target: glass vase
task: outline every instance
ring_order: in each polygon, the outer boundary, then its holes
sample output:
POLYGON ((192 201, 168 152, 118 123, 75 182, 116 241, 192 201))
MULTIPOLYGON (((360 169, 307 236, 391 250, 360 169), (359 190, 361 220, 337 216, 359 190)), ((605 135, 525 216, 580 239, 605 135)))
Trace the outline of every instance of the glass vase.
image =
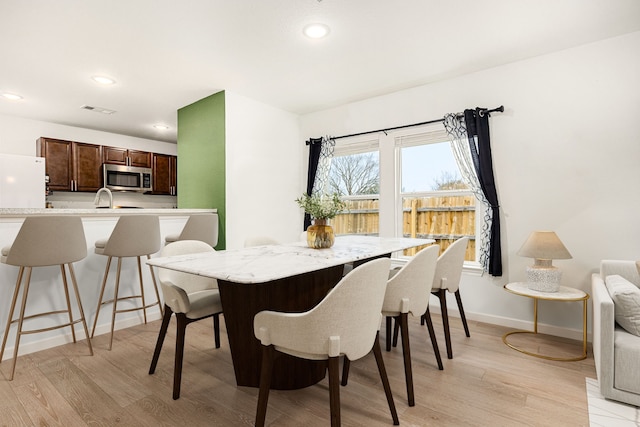
POLYGON ((307 240, 308 246, 315 249, 330 248, 334 244, 335 240, 334 232, 332 226, 327 224, 327 219, 315 219, 312 224, 307 229, 307 240))

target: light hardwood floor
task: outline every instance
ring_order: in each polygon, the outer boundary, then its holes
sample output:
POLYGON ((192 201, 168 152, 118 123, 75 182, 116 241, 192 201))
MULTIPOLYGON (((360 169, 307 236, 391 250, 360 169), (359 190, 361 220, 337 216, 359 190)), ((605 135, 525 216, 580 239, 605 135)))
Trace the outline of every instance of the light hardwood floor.
MULTIPOLYGON (((81 342, 19 357, 14 382, 7 381, 11 360, 0 363, 0 426, 246 426, 253 425, 257 400, 257 389, 236 386, 223 321, 221 330, 222 349, 214 349, 211 321, 206 320, 192 324, 187 329, 181 398, 176 401, 171 399, 175 334, 175 319, 171 325, 155 375, 148 375, 149 365, 160 325, 159 321, 122 330, 116 332, 112 351, 107 351, 108 334, 94 338, 94 356, 89 356, 86 344, 81 342)), ((470 321, 471 338, 465 338, 459 319, 451 318, 454 356, 452 360, 446 359, 441 320, 434 312, 433 317, 444 365, 443 372, 437 369, 426 327, 420 327, 417 318, 410 318, 410 334, 417 406, 407 407, 401 347, 386 353, 382 336, 383 354, 401 424, 407 426, 589 426, 585 388, 585 377, 596 378, 591 350, 586 360, 575 362, 555 362, 524 355, 505 346, 500 338, 508 329, 470 321)), ((369 355, 352 363, 348 386, 341 388, 341 412, 343 426, 387 426, 392 424, 373 356, 369 355)), ((329 426, 328 384, 326 379, 316 385, 299 391, 271 391, 267 414, 267 426, 329 426)), ((580 342, 555 338, 551 344, 534 338, 534 345, 528 348, 535 351, 580 352, 580 342)), ((521 341, 532 338, 516 337, 521 341)))

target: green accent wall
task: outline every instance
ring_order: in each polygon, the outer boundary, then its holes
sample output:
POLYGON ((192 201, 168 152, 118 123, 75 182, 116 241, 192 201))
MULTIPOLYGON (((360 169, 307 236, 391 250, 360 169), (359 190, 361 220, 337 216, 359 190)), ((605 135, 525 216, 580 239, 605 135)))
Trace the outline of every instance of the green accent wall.
POLYGON ((225 151, 225 92, 221 91, 178 110, 178 131, 177 154, 178 161, 177 198, 178 208, 193 209, 217 209, 219 217, 219 239, 216 249, 221 250, 226 248, 226 236, 225 151))

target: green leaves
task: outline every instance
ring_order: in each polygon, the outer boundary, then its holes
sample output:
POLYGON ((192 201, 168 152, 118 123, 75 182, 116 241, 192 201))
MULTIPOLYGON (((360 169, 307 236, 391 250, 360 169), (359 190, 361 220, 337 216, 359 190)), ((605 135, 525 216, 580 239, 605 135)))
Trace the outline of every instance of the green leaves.
POLYGON ((311 196, 304 194, 295 200, 304 211, 310 214, 313 219, 330 219, 335 217, 335 216, 346 208, 346 203, 342 201, 337 193, 333 193, 332 195, 320 194, 315 194, 311 196))

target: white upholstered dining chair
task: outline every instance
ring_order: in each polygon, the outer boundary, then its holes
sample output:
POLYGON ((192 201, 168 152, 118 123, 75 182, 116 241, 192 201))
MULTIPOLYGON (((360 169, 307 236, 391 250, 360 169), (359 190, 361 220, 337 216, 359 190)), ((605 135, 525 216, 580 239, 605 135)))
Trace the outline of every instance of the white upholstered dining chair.
MULTIPOLYGON (((388 281, 382 313, 387 319, 394 318, 400 326, 400 334, 402 338, 402 346, 404 358, 406 386, 409 406, 415 406, 412 373, 410 347, 409 343, 408 314, 419 317, 427 313, 430 295, 430 285, 433 281, 439 249, 439 245, 433 245, 423 249, 416 254, 398 271, 388 281)), ((432 323, 428 322, 428 326, 434 352, 439 370, 443 369, 442 363, 432 323)), ((387 321, 387 339, 389 336, 390 329, 387 321)))
MULTIPOLYGON (((388 282, 381 314, 387 319, 387 350, 390 350, 391 318, 395 319, 395 325, 399 328, 402 339, 402 347, 404 359, 406 390, 409 406, 415 406, 408 323, 408 314, 419 317, 427 313, 432 283, 439 251, 439 245, 432 245, 421 250, 415 255, 399 270, 392 270, 388 282)), ((430 337, 439 370, 443 369, 442 363, 432 323, 428 323, 430 337)), ((346 360, 343 369, 343 375, 342 384, 346 386, 349 366, 346 360)), ((397 339, 397 334, 393 339, 397 339)))
MULTIPOLYGON (((180 393, 186 327, 191 323, 207 318, 213 317, 215 347, 220 349, 220 335, 219 316, 223 312, 216 280, 209 278, 192 274, 180 272, 160 267, 158 274, 165 302, 163 318, 149 372, 151 376, 155 371, 172 315, 175 313, 177 324, 177 332, 175 350, 173 390, 173 399, 179 399, 180 393)), ((209 244, 201 241, 184 240, 171 243, 164 247, 160 254, 163 257, 215 251, 209 244)))
POLYGON ((432 288, 432 294, 436 295, 439 299, 441 310, 448 359, 453 357, 446 297, 446 292, 454 293, 465 332, 466 336, 470 337, 469 330, 465 315, 459 288, 466 250, 469 239, 468 237, 464 237, 457 240, 448 247, 438 258, 432 288))
MULTIPOLYGON (((172 270, 161 267, 158 271, 158 277, 164 298, 164 312, 158 338, 149 369, 149 376, 155 372, 171 317, 175 312, 177 325, 175 356, 173 374, 173 400, 180 398, 180 384, 182 377, 182 364, 184 353, 184 342, 187 326, 191 323, 213 316, 213 331, 216 348, 220 348, 220 314, 222 314, 222 305, 218 288, 218 283, 215 279, 172 270)), ((196 240, 181 240, 169 244, 163 248, 159 254, 163 257, 216 251, 207 243, 196 240)))
POLYGON ((300 358, 328 362, 331 426, 340 426, 339 369, 339 359, 342 355, 352 361, 359 360, 373 349, 394 424, 399 423, 384 364, 378 339, 378 333, 381 320, 381 311, 391 259, 384 258, 370 261, 353 270, 340 281, 317 306, 304 313, 285 313, 270 311, 262 311, 254 317, 254 333, 263 346, 260 386, 255 425, 264 427, 272 372, 272 365, 275 352, 285 353, 300 358))

